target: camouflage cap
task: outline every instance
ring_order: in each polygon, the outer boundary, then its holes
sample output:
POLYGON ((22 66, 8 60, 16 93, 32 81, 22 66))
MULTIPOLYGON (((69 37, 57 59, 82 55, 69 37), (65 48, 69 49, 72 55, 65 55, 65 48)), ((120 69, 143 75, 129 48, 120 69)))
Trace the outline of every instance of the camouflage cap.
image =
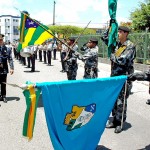
POLYGON ((70 37, 69 40, 71 41, 75 41, 75 38, 74 37, 70 37))
POLYGON ((98 44, 98 40, 95 38, 91 38, 90 41, 94 43, 98 44))
POLYGON ((118 30, 121 30, 125 32, 130 32, 130 29, 128 27, 124 26, 119 26, 118 30))

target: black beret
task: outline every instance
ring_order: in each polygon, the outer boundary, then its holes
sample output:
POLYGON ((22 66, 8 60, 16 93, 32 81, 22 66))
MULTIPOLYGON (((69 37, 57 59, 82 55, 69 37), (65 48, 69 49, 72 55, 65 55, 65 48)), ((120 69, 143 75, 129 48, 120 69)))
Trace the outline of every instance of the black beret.
POLYGON ((71 41, 75 41, 75 38, 74 37, 70 37, 69 40, 71 41))
POLYGON ((3 39, 4 35, 2 34, 0 34, 0 39, 3 39))
POLYGON ((98 40, 95 38, 91 38, 90 41, 94 43, 98 44, 98 40))
POLYGON ((130 32, 130 29, 128 27, 124 26, 119 26, 118 30, 121 30, 125 32, 130 32))

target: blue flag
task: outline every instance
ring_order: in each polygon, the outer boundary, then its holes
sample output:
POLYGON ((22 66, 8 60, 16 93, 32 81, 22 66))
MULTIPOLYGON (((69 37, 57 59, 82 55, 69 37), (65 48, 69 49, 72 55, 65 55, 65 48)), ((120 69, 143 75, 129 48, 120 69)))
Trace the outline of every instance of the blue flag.
POLYGON ((42 89, 42 96, 45 113, 47 125, 52 143, 55 150, 95 150, 102 134, 105 128, 105 126, 118 95, 125 82, 127 78, 126 76, 120 76, 116 77, 105 78, 93 79, 88 79, 72 81, 54 82, 37 83, 36 86, 42 89))

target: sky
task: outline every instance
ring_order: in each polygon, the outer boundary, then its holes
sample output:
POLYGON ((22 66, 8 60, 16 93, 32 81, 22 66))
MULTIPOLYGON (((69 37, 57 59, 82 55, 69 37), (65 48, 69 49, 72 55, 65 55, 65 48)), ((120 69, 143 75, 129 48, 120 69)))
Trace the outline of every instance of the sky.
MULTIPOLYGON (((55 19, 55 24, 58 25, 74 25, 82 27, 84 27, 89 23, 87 22, 91 21, 89 27, 102 27, 106 26, 106 25, 110 19, 108 9, 108 0, 55 0, 55 11, 54 10, 54 0, 0 0, 0 15, 7 15, 20 16, 20 14, 19 10, 21 11, 25 10, 29 12, 31 18, 35 19, 42 22, 43 24, 48 25, 53 24, 53 18, 56 18, 55 19), (53 17, 53 12, 55 12, 55 16, 56 17, 53 17)), ((144 2, 144 0, 118 0, 117 4, 117 8, 116 17, 118 23, 122 22, 126 22, 129 21, 130 13, 139 7, 139 2, 144 2)))

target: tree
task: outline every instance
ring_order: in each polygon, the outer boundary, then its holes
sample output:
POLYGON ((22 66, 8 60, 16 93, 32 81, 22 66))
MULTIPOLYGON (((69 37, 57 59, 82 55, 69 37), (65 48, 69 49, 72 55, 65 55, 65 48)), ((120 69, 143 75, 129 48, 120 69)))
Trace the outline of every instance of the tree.
POLYGON ((130 17, 130 18, 132 21, 132 27, 133 29, 138 31, 145 30, 145 29, 150 27, 150 0, 145 0, 145 2, 140 3, 140 7, 135 9, 135 11, 131 12, 130 17))
POLYGON ((120 22, 120 26, 125 26, 131 28, 132 23, 130 22, 120 22))
MULTIPOLYGON (((59 25, 60 26, 57 25, 53 26, 49 26, 49 28, 54 34, 56 32, 58 34, 64 35, 62 36, 66 38, 72 36, 70 35, 75 35, 80 34, 83 30, 84 29, 76 26, 66 25, 63 26, 59 25)), ((83 34, 95 34, 95 31, 91 29, 86 29, 83 34)))

